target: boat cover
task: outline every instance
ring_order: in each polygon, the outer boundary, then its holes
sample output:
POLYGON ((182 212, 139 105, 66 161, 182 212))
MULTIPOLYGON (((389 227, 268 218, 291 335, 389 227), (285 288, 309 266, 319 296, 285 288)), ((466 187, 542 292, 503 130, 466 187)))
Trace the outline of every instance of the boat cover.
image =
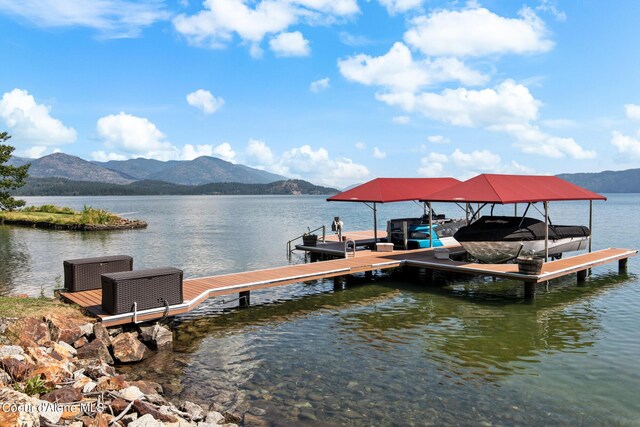
MULTIPOLYGON (((498 216, 483 216, 473 223, 467 226, 462 227, 454 234, 454 238, 460 242, 503 241, 519 241, 544 240, 545 236, 545 223, 540 220, 528 217, 498 216)), ((559 225, 549 225, 549 240, 555 240, 574 237, 586 237, 590 235, 589 227, 583 226, 559 225)))

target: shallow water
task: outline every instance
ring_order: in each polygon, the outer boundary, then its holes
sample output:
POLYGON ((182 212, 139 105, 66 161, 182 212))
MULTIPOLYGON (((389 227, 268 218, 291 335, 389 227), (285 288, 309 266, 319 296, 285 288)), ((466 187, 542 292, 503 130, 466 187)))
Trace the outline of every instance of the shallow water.
MULTIPOLYGON (((358 278, 334 289, 334 281, 315 281, 252 293, 252 308, 235 310, 236 303, 214 298, 197 311, 175 321, 175 351, 123 369, 129 374, 159 380, 170 395, 207 404, 215 402, 227 410, 253 412, 281 425, 640 425, 640 374, 636 367, 640 350, 640 297, 638 260, 631 259, 626 274, 617 275, 617 264, 595 268, 584 284, 577 286, 574 276, 552 281, 547 289, 540 285, 534 302, 524 302, 520 282, 438 276, 429 284, 424 277, 375 276, 373 282, 358 278)), ((140 211, 139 217, 151 221, 148 231, 93 235, 0 227, 0 253, 9 255, 2 277, 6 292, 21 290, 36 293, 40 290, 34 281, 50 284, 61 271, 61 259, 105 253, 132 253, 137 267, 163 265, 183 267, 188 277, 286 264, 284 245, 288 239, 339 214, 352 229, 371 228, 370 210, 360 205, 325 203, 322 198, 186 198, 94 198, 87 203, 123 212, 140 211)), ((640 234, 640 195, 612 195, 607 203, 594 203, 594 250, 611 246, 637 248, 640 234)), ((588 203, 551 204, 554 222, 587 223, 588 203)), ((404 204, 384 206, 389 216, 419 215, 420 207, 404 204)), ((87 199, 65 199, 60 204, 86 203, 87 199)), ((42 203, 51 201, 40 197, 29 202, 42 203)))

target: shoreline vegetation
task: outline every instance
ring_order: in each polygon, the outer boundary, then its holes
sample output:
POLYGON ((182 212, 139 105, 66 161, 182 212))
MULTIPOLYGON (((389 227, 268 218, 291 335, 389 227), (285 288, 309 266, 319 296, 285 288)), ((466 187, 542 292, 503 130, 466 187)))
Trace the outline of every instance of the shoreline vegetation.
POLYGON ((105 210, 93 208, 85 205, 83 211, 76 211, 66 207, 60 207, 52 205, 35 206, 29 207, 14 211, 0 211, 0 225, 14 225, 59 230, 91 231, 136 229, 147 228, 147 223, 143 221, 126 219, 105 210))
POLYGON ((41 178, 29 177, 24 186, 14 191, 12 195, 21 197, 30 196, 134 196, 157 195, 332 195, 338 193, 337 189, 328 187, 318 186, 303 180, 289 180, 277 181, 266 184, 248 184, 229 182, 223 182, 195 185, 189 185, 175 184, 162 181, 146 180, 136 181, 129 184, 118 184, 84 181, 74 181, 63 178, 41 178))

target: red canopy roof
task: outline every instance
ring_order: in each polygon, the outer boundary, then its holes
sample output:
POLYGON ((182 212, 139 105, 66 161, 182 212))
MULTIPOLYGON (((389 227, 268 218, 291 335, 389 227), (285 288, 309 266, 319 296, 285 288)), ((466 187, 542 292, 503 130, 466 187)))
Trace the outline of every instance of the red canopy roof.
POLYGON ((548 201, 575 200, 607 200, 604 196, 580 187, 555 176, 513 175, 482 174, 454 186, 432 194, 423 200, 433 201, 495 203, 503 204, 548 201))
POLYGON ((373 180, 328 198, 327 201, 370 202, 384 203, 426 199, 433 193, 453 186, 461 182, 453 178, 377 178, 373 180))

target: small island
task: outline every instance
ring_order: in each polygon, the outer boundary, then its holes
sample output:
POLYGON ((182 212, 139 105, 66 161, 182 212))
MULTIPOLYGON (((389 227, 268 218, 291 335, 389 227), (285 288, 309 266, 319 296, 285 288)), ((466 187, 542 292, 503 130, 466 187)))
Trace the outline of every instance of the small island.
POLYGON ((94 231, 109 230, 139 229, 147 227, 147 223, 140 220, 130 220, 104 210, 85 206, 82 211, 75 211, 70 208, 51 205, 29 207, 12 211, 0 211, 0 224, 27 226, 38 228, 61 230, 94 231))

